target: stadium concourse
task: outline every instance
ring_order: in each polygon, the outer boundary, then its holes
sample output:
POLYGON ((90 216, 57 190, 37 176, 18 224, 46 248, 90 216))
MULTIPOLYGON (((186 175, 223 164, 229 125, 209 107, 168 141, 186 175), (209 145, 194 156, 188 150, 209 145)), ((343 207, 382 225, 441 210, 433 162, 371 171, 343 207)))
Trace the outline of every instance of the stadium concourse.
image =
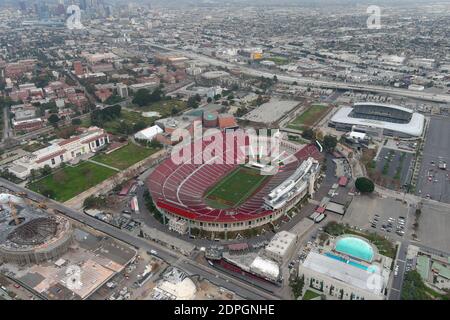
MULTIPOLYGON (((283 140, 279 140, 279 155, 268 155, 274 164, 275 160, 279 167, 278 172, 265 179, 250 193, 230 207, 215 206, 205 197, 211 190, 217 189, 217 185, 243 165, 238 159, 244 157, 245 163, 249 160, 245 157, 244 148, 248 152, 248 139, 245 139, 245 148, 238 147, 235 143, 231 148, 224 145, 223 154, 214 156, 233 157, 234 161, 226 161, 222 164, 217 164, 212 161, 201 163, 195 157, 202 157, 202 153, 193 153, 190 160, 177 165, 170 157, 161 163, 152 173, 147 180, 147 184, 154 203, 160 212, 169 220, 186 221, 190 227, 212 232, 237 231, 258 227, 274 221, 279 218, 302 198, 314 189, 315 179, 319 172, 319 161, 324 157, 314 145, 299 145, 283 140), (290 192, 286 192, 286 202, 283 208, 272 210, 265 205, 265 201, 270 193, 295 174, 302 163, 309 159, 315 163, 314 172, 306 172, 302 179, 303 188, 297 188, 300 180, 293 181, 290 192)), ((202 140, 202 151, 206 150, 210 142, 202 140)), ((261 167, 254 171, 260 173, 261 167)))

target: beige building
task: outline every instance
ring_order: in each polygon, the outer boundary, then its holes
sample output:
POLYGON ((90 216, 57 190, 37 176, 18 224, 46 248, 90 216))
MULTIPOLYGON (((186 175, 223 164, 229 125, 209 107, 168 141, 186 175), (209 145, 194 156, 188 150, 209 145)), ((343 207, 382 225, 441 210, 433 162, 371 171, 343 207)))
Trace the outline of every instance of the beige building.
POLYGON ((188 230, 188 223, 186 220, 182 219, 173 218, 169 220, 169 225, 168 223, 169 229, 169 230, 174 231, 181 234, 186 234, 188 230))
POLYGON ((8 168, 10 172, 19 178, 24 179, 30 175, 31 170, 37 170, 47 165, 53 168, 58 167, 62 163, 71 161, 78 157, 88 153, 94 153, 110 142, 109 141, 109 136, 105 130, 97 127, 90 127, 81 134, 64 140, 57 140, 48 147, 38 150, 14 161, 12 165, 8 168))
POLYGON ((312 251, 299 266, 299 277, 304 277, 305 284, 305 288, 310 287, 322 292, 325 295, 333 299, 350 300, 381 300, 385 299, 385 291, 387 283, 387 278, 384 272, 378 268, 367 269, 360 265, 347 261, 343 261, 337 257, 312 251))
POLYGON ((285 231, 281 231, 276 234, 271 240, 265 249, 265 255, 268 257, 281 264, 289 258, 295 249, 295 245, 297 242, 297 237, 295 234, 285 231))

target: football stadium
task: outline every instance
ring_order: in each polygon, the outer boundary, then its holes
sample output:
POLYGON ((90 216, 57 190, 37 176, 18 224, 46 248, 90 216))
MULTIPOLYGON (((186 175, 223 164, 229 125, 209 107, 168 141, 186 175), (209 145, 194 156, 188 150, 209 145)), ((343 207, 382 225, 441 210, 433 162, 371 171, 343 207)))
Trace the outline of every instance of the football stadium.
MULTIPOLYGON (((178 224, 183 223, 186 227, 184 231, 176 230, 181 233, 189 232, 192 228, 212 232, 240 231, 265 225, 278 219, 304 197, 314 192, 315 182, 320 172, 320 163, 322 155, 315 145, 299 145, 277 138, 277 152, 273 152, 274 148, 267 147, 268 152, 261 152, 265 145, 272 145, 273 141, 268 143, 268 138, 257 137, 258 147, 251 143, 248 134, 236 133, 231 143, 227 141, 223 132, 222 148, 206 161, 199 161, 204 154, 210 152, 212 142, 207 139, 200 140, 201 152, 187 152, 188 156, 183 163, 174 162, 172 157, 165 159, 152 173, 146 182, 156 207, 168 221, 178 224), (221 163, 215 160, 219 158, 228 160, 221 163)), ((194 141, 189 147, 189 151, 195 151, 194 141)))
POLYGON ((339 109, 329 122, 329 126, 341 131, 352 131, 356 127, 360 130, 364 128, 368 129, 372 128, 380 130, 383 136, 394 136, 400 138, 419 138, 422 134, 424 130, 425 122, 424 116, 409 109, 401 106, 376 103, 366 102, 361 103, 356 103, 351 107, 343 107, 339 109))

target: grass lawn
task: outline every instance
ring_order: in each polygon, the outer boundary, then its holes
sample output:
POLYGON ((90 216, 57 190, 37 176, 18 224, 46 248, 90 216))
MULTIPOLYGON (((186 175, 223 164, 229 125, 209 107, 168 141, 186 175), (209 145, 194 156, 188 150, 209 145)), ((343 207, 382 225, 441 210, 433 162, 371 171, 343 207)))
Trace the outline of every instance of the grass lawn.
POLYGON ((284 65, 289 63, 289 60, 287 58, 279 56, 273 56, 275 57, 270 57, 263 60, 273 61, 275 64, 280 65, 284 65))
POLYGON ((328 106, 320 104, 312 105, 289 124, 288 127, 292 129, 303 130, 314 125, 318 120, 328 112, 329 108, 328 106))
POLYGON ((239 167, 223 179, 208 192, 205 197, 206 202, 212 207, 224 209, 235 207, 243 202, 258 189, 268 176, 260 175, 258 171, 249 168, 239 167))
POLYGON ((129 144, 109 154, 101 154, 96 156, 91 159, 118 169, 125 169, 138 162, 146 158, 152 154, 160 150, 161 149, 154 149, 142 147, 138 146, 133 143, 129 143, 129 144))
POLYGON ((171 116, 172 114, 172 110, 174 107, 179 111, 177 112, 187 109, 187 107, 186 102, 180 100, 172 99, 170 100, 162 100, 143 107, 134 106, 133 108, 136 110, 146 112, 151 112, 149 111, 157 112, 163 117, 171 116))
POLYGON ((141 121, 145 122, 147 126, 152 126, 154 123, 155 118, 151 118, 143 117, 140 112, 136 112, 124 110, 121 111, 121 116, 118 118, 111 121, 105 122, 104 126, 103 126, 106 131, 113 134, 120 134, 119 130, 120 124, 121 121, 126 122, 127 126, 131 127, 138 122, 141 121))
POLYGON ((29 185, 28 188, 36 192, 43 193, 47 190, 51 190, 53 199, 64 202, 74 197, 84 191, 94 186, 112 176, 117 172, 111 169, 88 162, 84 162, 75 167, 66 167, 57 171, 50 175, 29 185))
POLYGON ((86 117, 88 118, 83 118, 81 124, 82 127, 86 127, 87 128, 91 126, 91 121, 90 117, 86 117))
POLYGON ((315 292, 311 291, 312 290, 307 290, 304 295, 302 299, 303 300, 311 300, 315 298, 320 297, 320 295, 315 292))

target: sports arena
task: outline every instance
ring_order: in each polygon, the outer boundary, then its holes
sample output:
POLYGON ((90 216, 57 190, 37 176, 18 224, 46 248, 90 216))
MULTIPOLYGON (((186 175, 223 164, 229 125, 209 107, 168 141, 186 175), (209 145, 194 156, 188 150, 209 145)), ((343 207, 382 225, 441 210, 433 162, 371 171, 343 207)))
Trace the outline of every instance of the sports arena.
POLYGON ((421 136, 424 130, 425 122, 424 116, 409 109, 401 106, 376 103, 366 102, 361 103, 356 103, 351 107, 343 107, 339 109, 329 122, 329 126, 341 131, 351 131, 356 127, 360 130, 363 128, 372 128, 380 130, 383 136, 393 136, 401 138, 417 138, 421 136))
POLYGON ((167 220, 185 223, 187 230, 194 228, 212 232, 239 231, 254 228, 273 222, 279 218, 305 196, 314 192, 315 182, 320 172, 321 154, 315 145, 299 145, 280 139, 257 137, 258 146, 254 145, 248 135, 239 130, 234 133, 232 144, 222 132, 222 148, 207 160, 200 161, 205 153, 210 154, 213 141, 208 139, 197 141, 200 145, 196 153, 194 143, 190 145, 184 163, 178 163, 171 157, 165 160, 152 172, 146 182, 155 205, 167 220), (262 152, 263 147, 268 145, 267 152, 262 152), (278 146, 276 153, 274 150, 275 140, 278 146), (219 158, 228 160, 218 164, 219 158))

